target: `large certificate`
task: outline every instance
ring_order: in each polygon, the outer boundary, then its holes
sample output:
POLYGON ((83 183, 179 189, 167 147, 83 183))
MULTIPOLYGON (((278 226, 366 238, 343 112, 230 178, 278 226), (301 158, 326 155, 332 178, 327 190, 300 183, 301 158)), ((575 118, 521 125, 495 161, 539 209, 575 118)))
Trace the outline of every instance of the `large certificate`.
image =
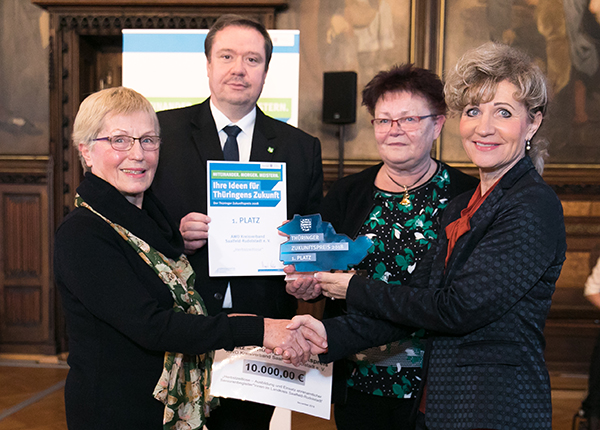
POLYGON ((273 354, 267 354, 262 347, 240 347, 230 352, 223 350, 216 351, 212 369, 211 395, 252 401, 270 405, 308 414, 326 419, 330 419, 330 411, 332 380, 332 364, 323 364, 319 362, 318 357, 314 356, 305 364, 297 367, 283 362, 281 357, 273 354))
POLYGON ((211 219, 208 235, 209 276, 238 276, 283 275, 283 264, 279 258, 279 246, 285 239, 276 229, 286 220, 287 214, 286 177, 286 163, 256 162, 245 163, 221 161, 207 161, 208 213, 211 219))

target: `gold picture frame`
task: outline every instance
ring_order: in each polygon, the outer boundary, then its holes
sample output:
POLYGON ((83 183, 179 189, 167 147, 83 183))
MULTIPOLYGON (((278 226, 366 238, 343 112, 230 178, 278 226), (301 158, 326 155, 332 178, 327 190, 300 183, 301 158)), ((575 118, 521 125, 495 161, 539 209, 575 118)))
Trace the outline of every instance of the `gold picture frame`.
MULTIPOLYGON (((443 77, 447 71, 465 51, 490 40, 504 42, 526 51, 545 71, 553 91, 553 98, 539 134, 550 141, 549 151, 550 155, 546 165, 545 178, 557 183, 600 183, 600 145, 597 140, 600 135, 600 61, 595 69, 573 56, 576 49, 572 41, 578 35, 584 38, 585 47, 593 49, 596 56, 600 60, 600 16, 596 17, 586 8, 584 13, 567 10, 572 2, 584 2, 588 0, 438 0, 438 52, 436 71, 443 77)), ((442 134, 435 147, 435 157, 454 166, 468 168, 473 166, 462 149, 458 132, 458 118, 449 118, 442 134)))

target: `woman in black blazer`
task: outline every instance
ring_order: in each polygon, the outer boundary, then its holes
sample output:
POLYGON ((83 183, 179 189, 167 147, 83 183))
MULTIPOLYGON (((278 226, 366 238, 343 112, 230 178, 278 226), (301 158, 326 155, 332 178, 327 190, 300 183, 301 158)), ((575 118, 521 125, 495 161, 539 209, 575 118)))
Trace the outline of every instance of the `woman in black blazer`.
POLYGON ((86 176, 77 189, 76 208, 66 217, 56 233, 54 253, 54 271, 64 310, 69 340, 69 372, 65 388, 67 424, 70 430, 142 429, 149 430, 167 428, 203 428, 205 407, 213 406, 208 391, 213 350, 246 345, 264 345, 272 349, 282 342, 290 342, 292 356, 308 358, 310 348, 303 338, 285 329, 286 320, 273 320, 256 316, 226 315, 208 316, 202 299, 194 288, 195 275, 183 252, 183 240, 176 225, 168 216, 165 208, 148 189, 152 182, 158 161, 160 144, 158 120, 151 104, 142 96, 131 89, 120 87, 100 91, 89 96, 81 105, 73 126, 73 140, 80 153, 86 176))
POLYGON ((543 331, 553 292, 565 257, 566 243, 562 207, 556 195, 540 176, 546 151, 543 141, 533 140, 547 108, 547 85, 543 73, 525 54, 505 45, 488 43, 465 54, 448 76, 445 88, 446 98, 451 111, 460 114, 460 134, 466 152, 479 169, 481 184, 475 191, 462 194, 449 204, 442 218, 442 235, 414 274, 410 285, 395 286, 349 274, 316 273, 317 285, 329 298, 346 298, 349 315, 320 322, 305 316, 295 318, 297 326, 304 324, 327 333, 329 350, 321 360, 330 361, 366 347, 385 343, 416 327, 425 327, 430 333, 425 368, 427 372, 417 420, 417 429, 490 429, 499 430, 538 429, 551 430, 551 403, 549 377, 545 365, 543 331))

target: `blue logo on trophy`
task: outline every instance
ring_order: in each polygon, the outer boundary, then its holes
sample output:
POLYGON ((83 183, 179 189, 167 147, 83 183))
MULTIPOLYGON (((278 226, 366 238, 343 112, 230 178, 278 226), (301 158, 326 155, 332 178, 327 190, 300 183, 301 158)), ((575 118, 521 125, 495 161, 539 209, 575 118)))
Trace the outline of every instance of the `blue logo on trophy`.
POLYGON ((295 215, 291 221, 278 228, 278 230, 289 236, 289 240, 280 246, 280 260, 286 265, 293 264, 298 272, 304 272, 338 270, 347 270, 359 263, 366 257, 368 249, 372 246, 372 240, 365 236, 360 236, 355 240, 350 239, 346 234, 337 234, 330 223, 322 221, 320 213, 306 216, 295 215))

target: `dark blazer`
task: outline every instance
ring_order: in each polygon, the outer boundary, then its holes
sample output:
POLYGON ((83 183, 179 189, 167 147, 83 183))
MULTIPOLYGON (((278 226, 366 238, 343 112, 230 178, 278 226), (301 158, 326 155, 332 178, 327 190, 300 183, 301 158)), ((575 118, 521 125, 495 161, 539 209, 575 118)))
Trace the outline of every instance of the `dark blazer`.
MULTIPOLYGON (((206 160, 224 160, 217 130, 207 100, 201 104, 158 113, 161 129, 162 144, 158 169, 152 187, 154 192, 166 206, 177 223, 190 212, 207 213, 206 160)), ((290 220, 294 214, 306 215, 317 212, 322 196, 322 186, 323 178, 320 141, 296 128, 267 116, 257 107, 256 120, 251 150, 250 161, 287 162, 287 215, 290 220)), ((288 318, 295 315, 297 300, 286 293, 283 278, 279 276, 249 277, 208 277, 208 250, 209 243, 188 258, 197 274, 196 287, 203 298, 211 315, 222 311, 222 305, 228 282, 230 282, 233 302, 233 308, 227 311, 239 313, 251 313, 278 318, 288 318)))
MULTIPOLYGON (((331 222, 336 232, 345 234, 355 240, 374 203, 374 183, 377 175, 384 163, 379 163, 360 172, 340 179, 334 183, 322 202, 320 212, 324 221, 331 222)), ((465 192, 476 188, 479 180, 447 165, 443 164, 449 175, 448 195, 451 199, 465 192)), ((332 402, 338 404, 346 403, 347 384, 347 366, 344 359, 335 363, 334 372, 334 379, 332 395, 332 402)), ((329 318, 341 315, 346 313, 346 300, 327 300, 324 312, 324 318, 329 318)))
MULTIPOLYGON (((171 292, 155 272, 110 225, 88 209, 78 207, 64 219, 56 234, 54 250, 54 271, 64 310, 69 340, 69 370, 65 390, 67 423, 70 430, 140 429, 161 430, 164 405, 152 397, 153 390, 162 373, 165 351, 198 354, 221 348, 232 349, 236 346, 262 344, 263 332, 262 318, 229 318, 225 315, 206 317, 174 312, 171 292)), ((150 192, 145 193, 142 210, 130 203, 113 186, 88 172, 77 190, 84 200, 110 220, 124 227, 170 258, 177 259, 183 251, 183 241, 175 225, 166 215, 166 210, 150 192)))
MULTIPOLYGON (((349 316, 325 321, 329 339, 329 353, 321 358, 330 361, 367 347, 382 344, 403 335, 407 330, 404 326, 423 327, 433 332, 430 342, 427 382, 426 423, 432 430, 490 428, 500 430, 551 429, 551 407, 550 386, 543 353, 545 345, 543 331, 553 292, 565 257, 566 243, 564 223, 560 201, 551 189, 536 172, 530 159, 526 156, 507 172, 471 219, 471 230, 459 238, 445 270, 447 239, 444 233, 417 269, 410 286, 389 286, 380 282, 353 276, 347 294, 349 316)), ((470 192, 455 198, 443 214, 442 227, 460 217, 461 210, 466 207, 471 196, 470 192)))

